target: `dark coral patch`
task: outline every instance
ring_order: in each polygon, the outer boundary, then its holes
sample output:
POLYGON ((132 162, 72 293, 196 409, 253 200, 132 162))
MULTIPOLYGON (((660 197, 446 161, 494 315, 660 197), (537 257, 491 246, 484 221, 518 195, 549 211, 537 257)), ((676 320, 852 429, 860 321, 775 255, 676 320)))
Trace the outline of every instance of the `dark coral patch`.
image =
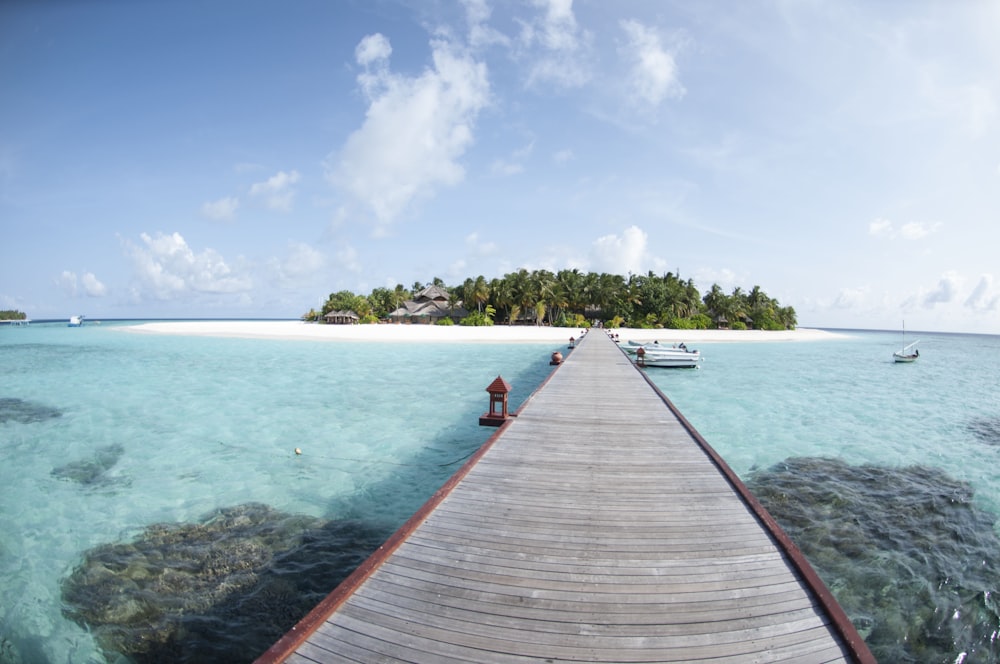
POLYGON ((972 434, 982 442, 992 445, 1000 445, 1000 417, 991 417, 974 419, 968 423, 967 427, 972 434))
POLYGON ((198 524, 161 524, 148 527, 133 542, 102 545, 85 553, 83 562, 62 582, 65 615, 91 630, 108 655, 121 654, 136 662, 252 662, 324 597, 384 540, 385 533, 356 521, 331 521, 283 513, 261 504, 249 504, 217 510, 198 524))
POLYGON ((852 466, 835 459, 791 458, 765 471, 754 472, 746 484, 798 545, 858 628, 879 662, 955 662, 963 652, 965 662, 1000 662, 1000 643, 994 637, 1000 617, 996 596, 1000 588, 1000 541, 995 530, 995 517, 972 505, 973 489, 939 470, 924 467, 888 468, 870 465, 852 466))
POLYGON ((27 424, 39 422, 62 416, 62 412, 55 408, 34 402, 15 398, 0 398, 0 423, 5 423, 10 421, 27 424))

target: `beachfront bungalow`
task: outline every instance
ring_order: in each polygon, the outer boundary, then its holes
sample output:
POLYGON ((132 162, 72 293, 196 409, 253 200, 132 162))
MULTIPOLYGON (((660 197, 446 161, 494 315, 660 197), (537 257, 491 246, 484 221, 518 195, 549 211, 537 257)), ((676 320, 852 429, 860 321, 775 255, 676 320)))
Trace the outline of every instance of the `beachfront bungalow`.
POLYGON ((389 320, 394 323, 417 324, 434 324, 443 318, 450 318, 456 322, 468 315, 468 311, 459 303, 453 307, 449 305, 449 294, 445 289, 439 286, 433 285, 423 289, 411 300, 405 301, 395 310, 389 314, 389 320))
POLYGON ((358 324, 360 319, 356 313, 352 311, 331 311, 323 316, 324 322, 327 324, 358 324))
POLYGON ((729 330, 729 322, 727 318, 723 315, 718 315, 715 319, 716 328, 722 330, 729 330))

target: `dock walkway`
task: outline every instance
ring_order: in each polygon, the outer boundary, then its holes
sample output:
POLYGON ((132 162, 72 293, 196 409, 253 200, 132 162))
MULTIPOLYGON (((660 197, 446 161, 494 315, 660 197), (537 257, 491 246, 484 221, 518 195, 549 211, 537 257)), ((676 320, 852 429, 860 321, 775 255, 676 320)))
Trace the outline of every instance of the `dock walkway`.
POLYGON ((875 662, 867 648, 801 555, 700 436, 604 333, 591 332, 509 422, 406 525, 306 618, 258 660, 260 664, 283 661, 299 664, 342 662, 772 662, 875 662))

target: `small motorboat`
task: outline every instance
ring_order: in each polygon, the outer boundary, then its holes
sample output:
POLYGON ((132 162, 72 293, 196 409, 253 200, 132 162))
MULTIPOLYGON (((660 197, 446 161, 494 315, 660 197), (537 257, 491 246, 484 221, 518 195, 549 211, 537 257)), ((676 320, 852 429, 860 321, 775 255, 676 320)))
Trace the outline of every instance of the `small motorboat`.
POLYGON ((697 368, 702 359, 699 350, 690 350, 683 344, 674 347, 656 344, 648 344, 637 347, 634 352, 636 365, 643 367, 684 368, 697 368))
POLYGON ((624 344, 620 344, 621 349, 628 354, 633 355, 637 354, 638 349, 641 348, 648 352, 673 352, 698 353, 698 350, 691 350, 683 343, 669 345, 656 342, 644 343, 629 340, 624 344))
POLYGON ((85 316, 81 315, 77 315, 69 317, 68 327, 78 327, 82 326, 85 316))

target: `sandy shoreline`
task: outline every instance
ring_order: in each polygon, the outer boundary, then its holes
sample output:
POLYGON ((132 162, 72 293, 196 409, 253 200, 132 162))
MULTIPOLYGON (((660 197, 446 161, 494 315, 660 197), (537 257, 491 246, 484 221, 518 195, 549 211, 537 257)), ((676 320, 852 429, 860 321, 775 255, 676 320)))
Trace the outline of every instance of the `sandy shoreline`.
MULTIPOLYGON (((500 326, 483 327, 384 324, 380 325, 324 325, 294 321, 197 321, 193 322, 164 322, 146 323, 126 328, 129 332, 176 335, 297 340, 358 341, 379 342, 524 343, 568 342, 570 337, 579 337, 581 329, 526 326, 500 326)), ((673 330, 667 329, 649 330, 622 328, 615 331, 621 340, 699 343, 726 342, 811 341, 841 338, 845 335, 816 329, 800 328, 794 331, 722 330, 673 330)), ((595 329, 591 333, 602 333, 595 329)))

